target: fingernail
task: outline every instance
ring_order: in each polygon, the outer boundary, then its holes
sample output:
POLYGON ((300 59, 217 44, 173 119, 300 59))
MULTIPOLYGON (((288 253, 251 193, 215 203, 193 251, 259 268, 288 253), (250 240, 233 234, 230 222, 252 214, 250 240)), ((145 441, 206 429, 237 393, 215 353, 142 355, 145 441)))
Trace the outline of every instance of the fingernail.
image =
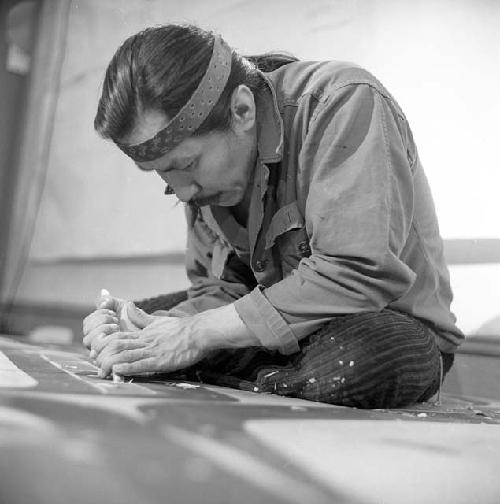
POLYGON ((92 360, 93 359, 96 357, 96 353, 95 350, 91 350, 89 354, 89 356, 92 360))

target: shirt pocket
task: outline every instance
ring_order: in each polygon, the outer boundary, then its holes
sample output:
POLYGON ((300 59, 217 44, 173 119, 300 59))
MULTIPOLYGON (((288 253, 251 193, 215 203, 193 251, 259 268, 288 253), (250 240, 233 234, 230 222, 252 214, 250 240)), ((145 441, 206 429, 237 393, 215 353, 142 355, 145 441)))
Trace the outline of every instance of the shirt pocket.
POLYGON ((311 251, 308 236, 305 227, 305 222, 303 217, 299 210, 296 202, 292 202, 284 207, 280 208, 273 217, 269 228, 266 234, 266 248, 277 247, 283 277, 290 275, 293 270, 297 269, 302 258, 311 256, 311 251))

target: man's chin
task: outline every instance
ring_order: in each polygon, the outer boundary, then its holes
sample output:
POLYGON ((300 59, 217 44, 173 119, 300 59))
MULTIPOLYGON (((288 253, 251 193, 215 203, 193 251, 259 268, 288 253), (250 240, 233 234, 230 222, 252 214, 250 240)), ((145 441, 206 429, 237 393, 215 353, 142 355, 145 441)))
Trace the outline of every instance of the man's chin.
POLYGON ((197 206, 200 207, 211 205, 215 206, 223 204, 223 199, 220 194, 204 198, 198 198, 192 202, 197 206))
POLYGON ((220 193, 213 196, 205 198, 196 199, 195 204, 200 207, 209 205, 214 206, 225 206, 230 207, 235 205, 240 201, 234 195, 232 196, 228 194, 220 193))

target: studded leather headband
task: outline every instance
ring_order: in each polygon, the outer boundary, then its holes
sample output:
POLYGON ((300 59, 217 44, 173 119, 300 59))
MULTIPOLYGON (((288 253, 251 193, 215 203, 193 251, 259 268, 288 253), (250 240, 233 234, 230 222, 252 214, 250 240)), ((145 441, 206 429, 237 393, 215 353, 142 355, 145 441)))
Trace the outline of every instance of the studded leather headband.
POLYGON ((214 40, 212 56, 204 76, 188 101, 181 109, 168 123, 165 128, 161 130, 153 137, 139 144, 131 145, 115 142, 118 147, 127 155, 137 162, 149 161, 159 158, 179 144, 197 130, 198 128, 208 116, 220 97, 228 80, 231 68, 231 48, 224 42, 220 36, 216 36, 214 40))

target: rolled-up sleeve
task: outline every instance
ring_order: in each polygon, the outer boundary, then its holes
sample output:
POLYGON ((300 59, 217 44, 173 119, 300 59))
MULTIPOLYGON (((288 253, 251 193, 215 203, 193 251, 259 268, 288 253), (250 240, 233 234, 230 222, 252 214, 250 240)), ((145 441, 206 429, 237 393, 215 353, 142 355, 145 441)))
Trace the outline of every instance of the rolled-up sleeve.
POLYGON ((298 349, 297 342, 336 315, 370 311, 379 311, 405 294, 413 284, 416 275, 400 258, 412 224, 413 206, 413 179, 405 141, 406 121, 393 102, 369 84, 349 84, 335 91, 310 122, 299 156, 298 184, 305 194, 305 216, 306 230, 310 241, 311 255, 302 259, 292 274, 271 286, 251 293, 234 303, 242 320, 266 346, 288 353, 298 349))
POLYGON ((284 320, 274 306, 270 303, 262 292, 262 286, 257 286, 252 292, 234 303, 237 311, 240 317, 247 327, 259 340, 263 346, 272 349, 277 349, 284 354, 290 354, 299 350, 297 338, 290 327, 284 320))

